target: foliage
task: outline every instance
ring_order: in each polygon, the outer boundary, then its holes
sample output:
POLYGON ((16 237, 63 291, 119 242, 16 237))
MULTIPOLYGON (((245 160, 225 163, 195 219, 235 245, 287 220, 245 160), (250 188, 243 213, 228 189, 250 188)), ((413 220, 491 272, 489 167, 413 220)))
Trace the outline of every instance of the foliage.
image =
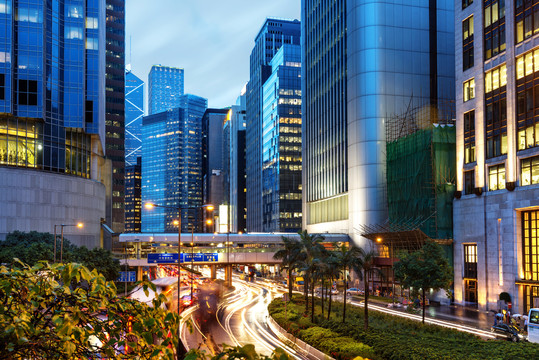
POLYGON ((364 299, 364 328, 366 332, 368 330, 369 322, 369 314, 368 310, 369 298, 369 278, 377 273, 381 278, 383 275, 379 268, 375 264, 375 259, 376 255, 373 251, 365 252, 363 249, 359 248, 358 252, 358 256, 353 262, 352 260, 351 266, 354 270, 360 279, 363 279, 364 283, 364 288, 365 292, 364 299))
MULTIPOLYGON (((11 264, 16 257, 24 263, 32 266, 39 261, 47 261, 51 263, 54 261, 54 236, 49 233, 42 233, 33 231, 28 233, 16 231, 7 235, 5 241, 0 241, 0 264, 11 264)), ((85 247, 80 247, 73 245, 64 235, 63 256, 64 262, 74 262, 79 263, 91 269, 96 269, 108 280, 116 280, 119 276, 120 268, 120 264, 118 260, 113 258, 110 251, 103 249, 94 249, 90 250, 85 247)), ((57 259, 59 259, 60 249, 60 240, 57 238, 57 259)))
POLYGON ((231 360, 235 359, 242 360, 290 360, 292 359, 285 351, 280 348, 276 348, 270 357, 256 353, 254 345, 248 343, 247 345, 234 347, 225 345, 224 349, 219 353, 211 357, 210 357, 203 352, 195 349, 189 351, 184 359, 185 360, 196 360, 200 359, 205 360, 217 360, 221 359, 231 360))
POLYGON ((347 336, 342 336, 339 334, 330 330, 320 327, 311 327, 300 332, 300 337, 307 343, 337 359, 353 359, 358 356, 371 358, 375 356, 373 349, 365 344, 359 343, 352 338, 347 336))
POLYGON ((441 246, 432 241, 428 241, 420 250, 412 253, 401 253, 398 262, 394 264, 395 278, 399 280, 402 286, 412 288, 416 290, 421 289, 423 300, 423 323, 425 316, 425 294, 426 290, 431 289, 435 291, 442 289, 449 291, 453 278, 453 272, 447 260, 444 255, 441 246))
MULTIPOLYGON (((0 359, 87 359, 94 358, 123 359, 127 355, 132 358, 147 359, 155 358, 172 359, 178 340, 178 315, 160 308, 166 299, 162 294, 153 300, 153 307, 131 299, 117 297, 115 285, 95 270, 91 271, 79 264, 49 264, 45 262, 40 262, 31 267, 15 259, 15 267, 0 266, 0 326, 3 330, 0 334, 0 359)), ((154 285, 147 282, 141 283, 146 293, 150 287, 155 291, 154 285)))
POLYGON ((288 282, 289 298, 293 297, 292 296, 293 282, 292 276, 292 272, 297 269, 299 261, 300 261, 303 255, 301 245, 296 239, 283 236, 282 237, 284 248, 279 250, 274 254, 273 258, 278 260, 282 260, 282 268, 287 271, 288 275, 288 282))
MULTIPOLYGON (((342 323, 340 316, 336 315, 327 320, 321 317, 316 317, 316 326, 322 328, 333 337, 335 332, 338 336, 350 337, 355 341, 372 347, 375 356, 368 358, 375 359, 425 360, 449 359, 454 360, 463 360, 496 359, 505 360, 521 358, 526 359, 535 359, 539 351, 539 344, 523 342, 515 343, 505 341, 483 340, 471 334, 433 325, 423 324, 419 322, 378 312, 370 313, 370 326, 368 332, 362 329, 363 317, 363 310, 357 307, 350 307, 346 323, 342 323)), ((291 327, 296 323, 284 317, 284 308, 280 299, 275 299, 269 306, 270 314, 282 328, 291 327)), ((297 303, 300 298, 294 297, 293 303, 288 303, 288 314, 291 309, 301 309, 302 303, 297 303)), ((296 331, 295 336, 301 337, 302 331, 296 331)), ((342 307, 342 303, 335 303, 337 308, 342 307)))

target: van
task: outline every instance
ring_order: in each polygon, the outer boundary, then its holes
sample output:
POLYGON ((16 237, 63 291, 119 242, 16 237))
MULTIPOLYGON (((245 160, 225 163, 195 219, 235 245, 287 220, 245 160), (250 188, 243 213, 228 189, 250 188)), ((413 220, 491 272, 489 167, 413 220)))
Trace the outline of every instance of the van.
POLYGON ((528 332, 528 341, 530 342, 539 343, 539 308, 531 308, 528 314, 528 326, 527 324, 528 332))

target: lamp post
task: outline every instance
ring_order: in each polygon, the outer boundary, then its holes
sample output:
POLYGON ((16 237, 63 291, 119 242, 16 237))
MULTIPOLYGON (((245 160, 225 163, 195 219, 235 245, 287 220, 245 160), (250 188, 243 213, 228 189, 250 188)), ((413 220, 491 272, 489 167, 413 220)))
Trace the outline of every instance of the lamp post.
MULTIPOLYGON (((394 241, 390 240, 390 254, 389 254, 392 266, 392 302, 395 303, 395 286, 394 271, 393 267, 394 261, 393 242, 394 241)), ((379 243, 383 242, 382 241, 382 238, 379 237, 375 240, 379 243)))
POLYGON ((56 227, 59 226, 61 227, 61 231, 60 258, 60 262, 63 263, 63 231, 64 227, 74 227, 83 228, 84 224, 80 222, 76 224, 62 224, 54 225, 54 263, 56 263, 56 254, 57 250, 56 241, 56 227))
MULTIPOLYGON (((193 209, 206 208, 211 211, 214 209, 213 205, 209 204, 199 206, 185 207, 177 206, 179 207, 167 206, 148 202, 144 205, 149 211, 155 207, 173 209, 178 211, 178 220, 173 221, 173 224, 178 226, 178 257, 177 270, 178 274, 177 291, 177 308, 178 316, 180 313, 180 301, 181 279, 181 220, 182 210, 187 209, 193 209)), ((185 352, 185 347, 184 349, 180 338, 178 339, 177 358, 181 359, 181 353, 180 349, 183 348, 183 352, 185 352)), ((191 294, 191 300, 192 298, 192 292, 191 294)), ((178 336, 179 334, 179 330, 178 328, 178 336)))

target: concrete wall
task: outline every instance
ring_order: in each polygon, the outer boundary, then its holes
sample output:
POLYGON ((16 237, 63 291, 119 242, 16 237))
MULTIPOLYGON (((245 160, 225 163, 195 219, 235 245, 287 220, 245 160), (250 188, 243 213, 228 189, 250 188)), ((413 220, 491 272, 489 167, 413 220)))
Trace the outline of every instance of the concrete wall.
MULTIPOLYGON (((100 220, 105 217, 105 187, 99 182, 77 177, 28 169, 10 168, 0 167, 0 240, 4 240, 6 235, 11 232, 17 230, 26 232, 33 231, 54 233, 54 225, 84 223, 84 227, 80 229, 76 227, 64 227, 64 237, 76 244, 92 248, 100 246, 100 220)), ((58 234, 61 226, 57 226, 58 234)))
POLYGON ((498 308, 497 301, 500 293, 506 291, 512 296, 514 313, 523 311, 523 290, 515 282, 522 279, 522 255, 521 212, 539 206, 539 184, 525 187, 518 187, 512 192, 505 190, 486 192, 482 196, 468 195, 454 201, 454 244, 455 302, 463 304, 464 300, 464 284, 463 280, 464 244, 477 244, 478 261, 477 265, 478 301, 480 310, 494 310, 498 308))

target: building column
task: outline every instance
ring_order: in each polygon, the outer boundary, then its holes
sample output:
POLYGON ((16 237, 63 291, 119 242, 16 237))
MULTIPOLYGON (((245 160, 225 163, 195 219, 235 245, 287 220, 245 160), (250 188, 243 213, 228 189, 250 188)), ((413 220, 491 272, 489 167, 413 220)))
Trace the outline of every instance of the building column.
POLYGON ((215 280, 216 278, 216 269, 217 269, 216 265, 210 265, 211 277, 212 280, 215 280))
POLYGON ((228 263, 225 267, 225 282, 226 286, 232 286, 232 266, 229 264, 228 263))
POLYGON ((137 270, 136 279, 138 281, 142 281, 142 277, 143 275, 142 268, 144 267, 140 266, 137 266, 137 270))

